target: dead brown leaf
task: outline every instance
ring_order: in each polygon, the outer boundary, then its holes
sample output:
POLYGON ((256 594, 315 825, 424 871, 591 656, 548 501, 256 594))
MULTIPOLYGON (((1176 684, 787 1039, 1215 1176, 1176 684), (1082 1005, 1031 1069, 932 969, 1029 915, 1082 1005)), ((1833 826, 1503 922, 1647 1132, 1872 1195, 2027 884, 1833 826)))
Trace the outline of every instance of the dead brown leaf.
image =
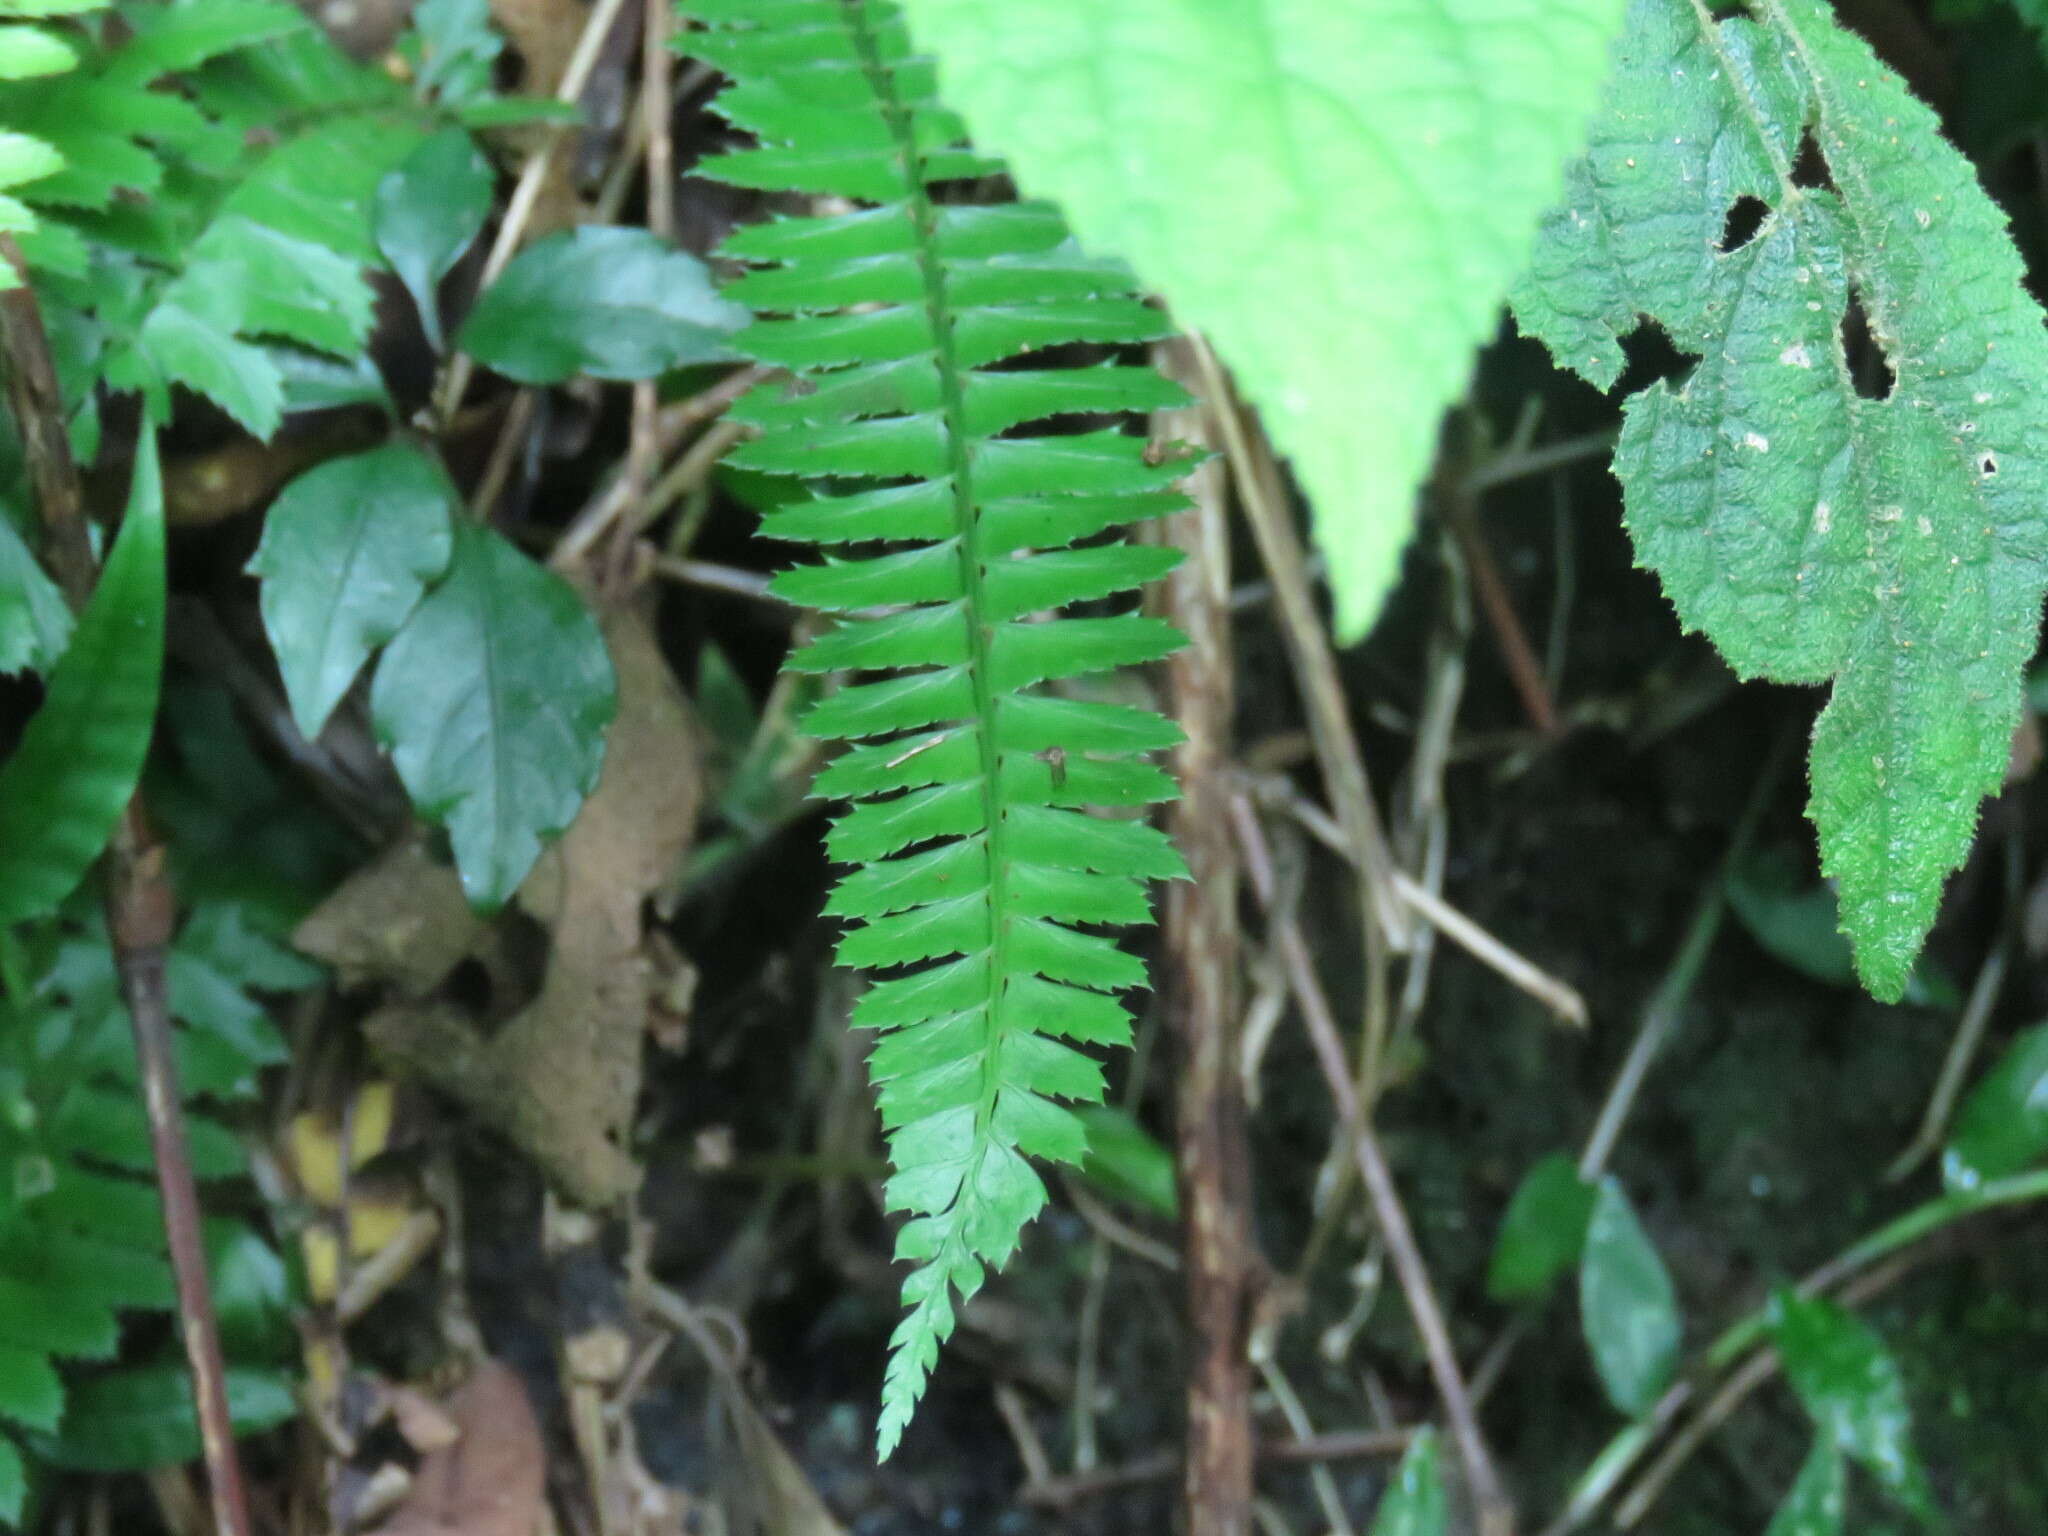
POLYGON ((451 1442, 425 1456, 402 1504, 374 1536, 534 1536, 544 1514, 545 1454, 536 1418, 517 1374, 492 1360, 481 1363, 446 1407, 457 1433, 451 1442))

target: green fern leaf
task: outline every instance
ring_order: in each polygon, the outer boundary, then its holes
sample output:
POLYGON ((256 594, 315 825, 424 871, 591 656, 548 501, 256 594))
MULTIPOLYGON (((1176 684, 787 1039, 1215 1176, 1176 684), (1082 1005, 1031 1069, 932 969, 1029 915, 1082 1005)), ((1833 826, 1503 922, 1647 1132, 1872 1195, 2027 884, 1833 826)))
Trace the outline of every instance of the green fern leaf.
POLYGON ((685 45, 734 79, 721 108, 760 142, 703 168, 734 184, 874 204, 850 213, 780 220, 735 234, 725 252, 754 266, 727 294, 768 315, 736 338, 736 349, 800 375, 800 387, 756 390, 735 411, 761 434, 732 458, 744 470, 804 477, 819 493, 769 515, 765 534, 844 550, 778 578, 780 594, 843 617, 790 663, 797 672, 857 674, 807 715, 808 732, 857 742, 819 776, 817 793, 856 801, 830 833, 831 856, 852 865, 827 910, 849 922, 841 962, 889 972, 860 999, 853 1022, 880 1034, 870 1062, 895 1170, 887 1201, 908 1216, 896 1252, 912 1264, 884 1385, 878 1449, 894 1449, 962 1304, 1009 1257, 1047 1195, 1031 1157, 1078 1163, 1087 1137, 1070 1104, 1101 1099, 1101 1065, 1080 1047, 1127 1044, 1130 1020, 1113 993, 1144 984, 1144 967, 1094 928, 1149 920, 1145 882, 1186 873, 1167 839, 1142 821, 1089 816, 1087 806, 1137 808, 1172 797, 1171 781, 1139 755, 1173 745, 1179 734, 1155 714, 1086 697, 1074 679, 1159 658, 1179 643, 1166 624, 1134 613, 1043 618, 1049 611, 1134 590, 1171 567, 1172 554, 1100 539, 1117 525, 1174 511, 1184 465, 1151 463, 1142 440, 1116 431, 1023 435, 1049 418, 1149 411, 1185 398, 1151 370, 1120 364, 995 369, 1052 345, 1141 343, 1168 329, 1120 267, 1081 254, 1051 207, 942 204, 931 185, 1000 169, 962 144, 961 123, 936 102, 930 61, 913 56, 895 6, 870 0, 693 0, 687 9, 712 25, 685 45))
POLYGON ((1898 998, 1935 912, 1943 882, 1969 849, 1978 802, 2001 783, 2048 572, 2047 340, 2003 218, 1925 109, 1820 0, 1757 0, 1753 14, 1716 22, 1699 0, 1634 0, 1590 152, 1569 174, 1565 205, 1550 217, 1514 303, 1523 326, 1596 384, 1611 385, 1622 367, 1618 341, 1646 314, 1702 361, 1677 388, 1659 383, 1630 400, 1616 463, 1639 556, 1658 571, 1684 623, 1709 635, 1742 674, 1835 686, 1813 736, 1811 812, 1862 978, 1878 997, 1898 998), (1858 380, 1842 335, 1856 298, 1897 382, 1858 380), (1769 210, 1751 240, 1727 250, 1730 214, 1746 198, 1769 210), (1800 170, 1802 142, 1824 159, 1832 186, 1800 170))

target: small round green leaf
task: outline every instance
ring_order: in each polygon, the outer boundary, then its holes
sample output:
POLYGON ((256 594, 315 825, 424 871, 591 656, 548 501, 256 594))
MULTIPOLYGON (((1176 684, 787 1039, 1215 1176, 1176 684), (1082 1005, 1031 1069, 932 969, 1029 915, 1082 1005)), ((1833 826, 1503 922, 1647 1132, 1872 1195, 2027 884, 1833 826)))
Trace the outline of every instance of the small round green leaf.
POLYGON ((2048 1153, 2048 1022, 2025 1029, 1970 1094, 1957 1117, 1942 1163, 1943 1182, 1953 1192, 1974 1190, 1985 1181, 2022 1171, 2048 1153))
POLYGON ((1580 1179, 1574 1160, 1562 1153, 1551 1153, 1540 1160, 1527 1172, 1509 1204, 1489 1267, 1487 1282, 1488 1294, 1499 1301, 1527 1301, 1544 1295, 1559 1276, 1568 1272, 1580 1260, 1597 1190, 1580 1179))
POLYGON ((372 718, 416 807, 425 818, 446 824, 465 891, 479 909, 494 910, 516 890, 543 848, 566 828, 598 780, 615 699, 611 662, 598 626, 568 585, 486 529, 465 521, 456 524, 453 554, 445 579, 419 604, 384 654, 372 686, 372 718))
POLYGON ((438 466, 410 444, 393 443, 369 452, 331 461, 300 476, 287 487, 268 513, 263 539, 248 569, 262 578, 261 609, 299 730, 309 741, 317 735, 371 653, 396 634, 433 579, 448 567, 456 495, 438 466))
POLYGON ((1675 1295, 1668 1273, 1617 1181, 1610 1176, 1600 1184, 1587 1229, 1580 1271, 1581 1322, 1599 1375, 1611 1401, 1621 1412, 1634 1416, 1647 1411, 1671 1381, 1683 1332, 1675 1295))
POLYGON ((1844 1465, 1840 1447, 1825 1435, 1815 1443, 1790 1491, 1775 1513, 1764 1536, 1839 1536, 1843 1526, 1845 1495, 1844 1465))
POLYGON ((378 184, 373 215, 375 242, 413 298, 429 341, 438 353, 443 345, 437 293, 438 285, 474 241, 490 211, 493 197, 493 171, 467 132, 452 126, 425 140, 378 184))
POLYGON ((1383 1496, 1371 1528, 1371 1536, 1443 1536, 1448 1529, 1448 1501, 1440 1470, 1436 1434, 1426 1428, 1417 1434, 1404 1456, 1391 1486, 1383 1496))
POLYGON ((1932 1493, 1911 1443, 1911 1420, 1902 1373, 1877 1333, 1852 1314, 1825 1298, 1803 1297, 1786 1287, 1773 1294, 1769 1309, 1770 1328, 1789 1382, 1821 1434, 1869 1471, 1903 1505, 1924 1517, 1933 1513, 1932 1493))
POLYGON ((137 783, 155 719, 162 669, 165 593, 163 501, 154 434, 145 432, 140 440, 125 521, 67 651, 51 673, 48 692, 14 753, 0 769, 0 925, 54 909, 77 884, 99 853, 137 783))
POLYGON ((613 380, 650 379, 672 368, 727 358, 726 339, 749 321, 748 311, 717 296, 707 269, 696 257, 669 247, 642 229, 587 227, 541 240, 520 254, 481 297, 462 329, 460 345, 481 363, 518 382, 533 385, 558 383, 578 374, 613 380))

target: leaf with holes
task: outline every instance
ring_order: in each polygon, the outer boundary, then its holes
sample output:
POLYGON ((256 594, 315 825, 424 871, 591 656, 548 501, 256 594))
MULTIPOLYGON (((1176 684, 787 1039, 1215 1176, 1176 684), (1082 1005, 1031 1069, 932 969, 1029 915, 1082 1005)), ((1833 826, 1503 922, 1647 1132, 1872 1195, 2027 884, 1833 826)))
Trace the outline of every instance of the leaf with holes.
POLYGON ((463 520, 456 525, 447 576, 415 609, 387 648, 372 686, 372 718, 418 811, 447 826, 464 890, 476 907, 495 910, 516 890, 545 845, 564 831, 597 781, 615 701, 612 665, 597 625, 569 585, 488 530, 463 520))
POLYGON ((1861 977, 1878 997, 1900 997, 1948 876, 1970 847, 1978 802, 2001 783, 2048 570, 2048 339, 2004 221, 1932 116, 1820 0, 1763 0, 1748 14, 1716 22, 1693 0, 1632 0, 1605 106, 1513 301, 1522 325, 1598 385, 1618 378, 1621 340, 1647 314, 1700 363, 1678 384, 1657 383, 1630 400, 1616 458, 1632 536, 1688 627, 1706 632, 1743 675, 1835 686, 1813 736, 1810 809, 1861 977))

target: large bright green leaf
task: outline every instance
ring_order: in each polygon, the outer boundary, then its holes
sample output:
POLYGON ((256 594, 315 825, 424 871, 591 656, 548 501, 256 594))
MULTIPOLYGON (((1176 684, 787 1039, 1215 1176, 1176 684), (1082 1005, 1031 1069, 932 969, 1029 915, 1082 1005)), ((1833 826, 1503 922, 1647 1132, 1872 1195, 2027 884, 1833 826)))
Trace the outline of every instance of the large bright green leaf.
POLYGON ((519 254, 480 298, 463 326, 459 342, 477 361, 522 384, 553 384, 580 374, 615 380, 646 379, 676 367, 730 357, 725 340, 748 321, 747 312, 716 295, 703 262, 636 228, 586 227, 543 239, 519 254))
POLYGON ((1911 1417, 1901 1370, 1876 1333, 1859 1319, 1831 1301, 1780 1288, 1769 1304, 1770 1327, 1788 1380, 1822 1435, 1871 1473, 1902 1504, 1925 1517, 1933 1515, 1932 1492, 1911 1442, 1911 1417))
POLYGON ((1618 1182, 1609 1176, 1600 1185, 1586 1233, 1580 1272, 1582 1327, 1603 1385, 1616 1408, 1632 1416, 1648 1411, 1669 1382, 1676 1365, 1682 1330, 1675 1293, 1666 1269, 1618 1182))
POLYGON ((938 55, 942 90, 984 149, 1005 155, 1024 191, 1057 200, 1086 248, 1125 259, 1186 326, 1206 332, 1261 410, 1312 499, 1344 637, 1360 637, 1377 615, 1412 527, 1414 493, 1433 455, 1440 413, 1466 385, 1475 346, 1493 334, 1505 288, 1525 264, 1529 241, 1596 104, 1621 0, 949 0, 905 0, 914 35, 938 55))
POLYGON ((2022 1031, 1998 1062, 1973 1089, 1956 1118, 1942 1164, 1943 1181, 1952 1192, 1975 1189, 1985 1181, 2021 1171, 2048 1154, 2048 1022, 2022 1031))
POLYGON ((1631 400, 1615 461, 1639 558, 1658 571, 1683 623, 1708 634, 1741 674, 1835 686, 1813 736, 1810 809, 1862 978, 1884 1000, 1900 997, 1947 876, 1969 849, 1978 802, 2001 784, 2048 571, 2048 337, 2002 215, 1932 115, 1821 0, 1767 0, 1722 22, 1696 0, 1632 0, 1605 106, 1514 301, 1520 321, 1563 361, 1604 387, 1619 376, 1622 338, 1647 314, 1700 363, 1678 383, 1657 383, 1631 400), (1875 343, 1852 357, 1843 335, 1859 302, 1875 343), (1743 213, 1763 216, 1746 243, 1743 213))
POLYGON ((467 132, 451 126, 423 142, 379 183, 373 220, 376 243, 411 295, 430 344, 439 352, 442 336, 437 290, 440 282, 474 241, 490 211, 493 199, 493 171, 467 132))
POLYGON ((398 442, 322 465, 293 480, 269 511, 262 542, 248 568, 262 578, 261 607, 298 728, 309 741, 318 735, 331 712, 375 649, 395 636, 431 582, 448 567, 452 544, 451 520, 460 507, 445 474, 416 447, 398 442))
POLYGON ((51 673, 48 692, 12 757, 0 769, 0 926, 52 909, 74 888, 99 853, 137 782, 152 730, 161 678, 165 597, 163 502, 154 433, 141 434, 125 521, 65 654, 51 673))
POLYGON ((1487 1282, 1488 1294, 1501 1301, 1523 1301, 1543 1296, 1558 1277, 1569 1272, 1580 1260, 1596 1198, 1596 1188, 1581 1180, 1574 1160, 1564 1153, 1551 1153, 1532 1166, 1516 1190, 1503 1221, 1489 1267, 1487 1282))
POLYGON ((568 585, 487 530, 465 520, 457 524, 447 576, 413 611, 379 662, 371 694, 374 722, 419 813, 447 825, 465 892, 477 907, 492 910, 513 894, 544 846, 566 828, 597 781, 615 699, 610 659, 596 623, 568 585))

